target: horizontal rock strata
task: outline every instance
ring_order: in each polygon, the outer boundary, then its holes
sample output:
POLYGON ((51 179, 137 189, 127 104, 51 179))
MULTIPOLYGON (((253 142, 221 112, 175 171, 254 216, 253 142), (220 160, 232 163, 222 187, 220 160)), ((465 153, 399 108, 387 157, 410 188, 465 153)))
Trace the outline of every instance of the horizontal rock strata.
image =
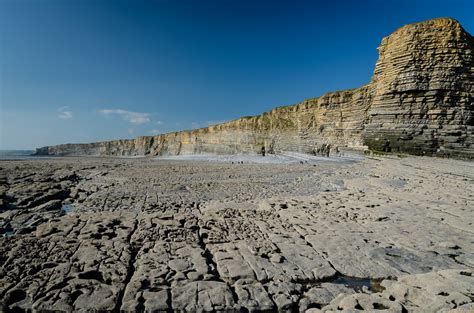
POLYGON ((170 155, 205 153, 212 153, 225 154, 258 152, 263 145, 269 150, 284 150, 302 152, 311 152, 314 147, 325 142, 329 137, 334 144, 343 145, 362 146, 362 138, 363 120, 368 107, 367 95, 368 86, 357 89, 327 94, 320 98, 311 99, 294 106, 280 107, 258 116, 247 117, 210 127, 189 131, 177 132, 155 136, 139 137, 133 140, 122 140, 84 144, 68 144, 41 148, 37 150, 37 154, 60 155, 114 155, 123 156, 146 155, 170 155))
POLYGON ((202 153, 214 153, 225 154, 258 152, 264 145, 268 151, 284 151, 311 152, 324 144, 362 148, 367 146, 371 149, 427 155, 449 156, 473 159, 474 129, 473 105, 474 93, 474 39, 454 19, 442 18, 405 26, 383 39, 379 49, 379 56, 371 83, 360 88, 332 93, 291 106, 281 107, 257 116, 247 117, 201 129, 141 137, 131 140, 118 140, 85 144, 68 144, 38 148, 36 154, 41 155, 113 155, 117 156, 156 155, 172 155, 202 153))
POLYGON ((370 147, 382 149, 385 140, 390 140, 391 148, 397 151, 419 154, 449 155, 453 156, 472 155, 474 140, 474 117, 472 113, 474 105, 474 50, 473 37, 466 32, 457 21, 449 19, 437 19, 403 27, 383 40, 379 48, 379 57, 371 84, 373 97, 364 130, 364 142, 370 147))

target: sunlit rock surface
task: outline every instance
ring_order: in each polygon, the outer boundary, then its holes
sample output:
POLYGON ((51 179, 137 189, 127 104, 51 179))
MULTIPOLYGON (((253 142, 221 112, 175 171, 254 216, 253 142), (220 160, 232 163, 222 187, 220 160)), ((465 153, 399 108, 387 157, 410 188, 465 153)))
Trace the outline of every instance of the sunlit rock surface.
POLYGON ((458 309, 472 309, 474 250, 472 227, 474 220, 474 164, 465 161, 420 157, 351 160, 335 157, 322 162, 270 163, 237 163, 225 162, 108 158, 68 158, 0 162, 0 287, 0 311, 29 310, 179 311, 256 310, 325 311, 388 308, 395 312, 413 312, 458 309))
POLYGON ((299 104, 277 108, 257 116, 247 117, 200 129, 137 138, 132 140, 118 140, 86 144, 69 144, 39 148, 36 154, 47 155, 107 155, 124 156, 147 155, 175 155, 205 153, 223 154, 257 152, 264 146, 269 151, 290 151, 310 153, 325 143, 334 146, 362 149, 367 146, 374 150, 383 150, 386 144, 392 151, 423 155, 434 155, 473 159, 474 121, 473 115, 474 83, 474 39, 457 21, 447 18, 441 18, 405 26, 383 39, 379 48, 379 58, 376 64, 373 77, 369 84, 359 88, 329 93, 317 98, 309 99, 299 104))

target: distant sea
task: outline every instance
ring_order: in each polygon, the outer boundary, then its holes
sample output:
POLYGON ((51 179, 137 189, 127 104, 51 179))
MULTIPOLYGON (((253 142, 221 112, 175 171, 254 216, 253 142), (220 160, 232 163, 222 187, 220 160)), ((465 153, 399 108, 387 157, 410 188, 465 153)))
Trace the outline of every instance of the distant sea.
POLYGON ((29 159, 33 159, 40 158, 37 156, 32 156, 32 154, 36 152, 33 150, 0 150, 0 160, 16 160, 29 159))

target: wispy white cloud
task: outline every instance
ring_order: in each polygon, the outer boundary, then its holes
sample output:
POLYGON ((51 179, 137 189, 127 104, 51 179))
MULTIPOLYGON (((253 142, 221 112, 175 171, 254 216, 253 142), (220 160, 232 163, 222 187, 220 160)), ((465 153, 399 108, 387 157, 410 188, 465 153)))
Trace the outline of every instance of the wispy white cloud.
POLYGON ((157 135, 162 133, 163 132, 158 129, 153 129, 148 132, 151 133, 153 135, 157 135))
POLYGON ((226 120, 218 120, 216 121, 207 121, 204 123, 208 126, 220 124, 227 122, 226 120))
POLYGON ((130 135, 134 133, 134 130, 131 128, 130 128, 127 130, 130 135))
POLYGON ((58 113, 58 117, 62 119, 70 119, 74 116, 73 115, 72 111, 68 111, 69 107, 65 106, 57 109, 58 113))
POLYGON ((149 113, 144 113, 128 111, 120 109, 103 109, 99 112, 105 115, 118 115, 124 120, 133 124, 145 124, 150 122, 151 120, 150 118, 151 114, 149 113))

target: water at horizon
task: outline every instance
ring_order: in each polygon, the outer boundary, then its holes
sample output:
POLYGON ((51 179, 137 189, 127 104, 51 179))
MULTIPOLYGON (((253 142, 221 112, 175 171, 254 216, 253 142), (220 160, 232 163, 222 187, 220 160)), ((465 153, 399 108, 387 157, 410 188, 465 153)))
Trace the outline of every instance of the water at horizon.
POLYGON ((0 160, 19 160, 32 159, 43 158, 45 157, 31 155, 36 152, 34 151, 36 150, 0 150, 0 160))

